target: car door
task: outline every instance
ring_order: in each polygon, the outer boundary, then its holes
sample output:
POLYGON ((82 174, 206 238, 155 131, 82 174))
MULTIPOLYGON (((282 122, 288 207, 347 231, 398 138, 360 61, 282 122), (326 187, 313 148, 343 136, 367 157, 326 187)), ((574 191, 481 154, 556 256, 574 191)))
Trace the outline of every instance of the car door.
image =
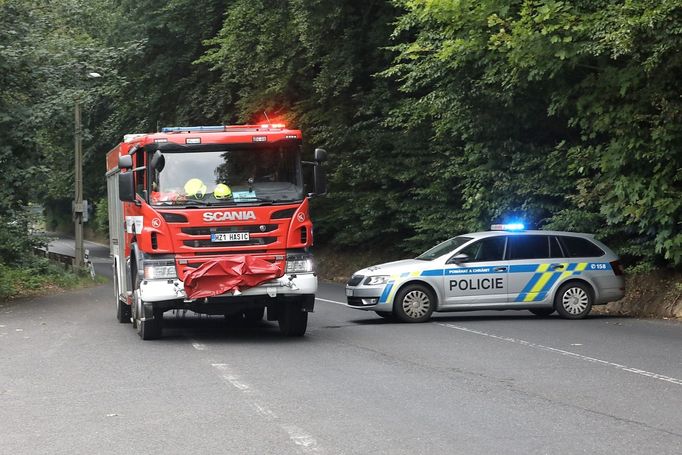
POLYGON ((568 265, 563 258, 556 236, 543 234, 518 234, 509 236, 508 246, 506 252, 506 258, 509 264, 508 301, 512 302, 532 304, 547 304, 551 296, 549 292, 556 281, 566 269, 568 265))
POLYGON ((483 305, 497 303, 505 303, 507 296, 507 273, 508 267, 505 261, 503 260, 506 242, 506 236, 490 236, 474 242, 460 250, 447 261, 444 271, 443 283, 444 307, 452 307, 466 305, 483 305), (465 253, 469 258, 462 262, 456 262, 454 257, 465 253))

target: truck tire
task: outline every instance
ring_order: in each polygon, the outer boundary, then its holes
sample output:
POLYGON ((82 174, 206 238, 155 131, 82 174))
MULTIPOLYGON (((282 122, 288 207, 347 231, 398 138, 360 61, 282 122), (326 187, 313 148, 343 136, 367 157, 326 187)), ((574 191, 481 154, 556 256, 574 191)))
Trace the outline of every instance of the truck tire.
POLYGON ((122 302, 119 295, 120 291, 119 288, 118 275, 115 262, 112 266, 112 270, 114 281, 114 295, 117 302, 117 311, 116 316, 119 323, 130 323, 132 315, 131 306, 126 304, 122 302))
POLYGON ((132 315, 131 306, 123 302, 117 297, 117 311, 116 316, 119 323, 131 323, 131 319, 132 315))
POLYGON ((151 340, 160 338, 162 333, 163 312, 153 311, 153 319, 146 319, 144 316, 144 302, 140 299, 138 290, 134 291, 133 313, 134 325, 138 334, 142 340, 151 340))
POLYGON ((155 318, 151 320, 142 321, 138 321, 138 334, 142 340, 152 340, 161 338, 162 328, 162 324, 160 320, 155 318))
POLYGON ((288 337, 299 337, 305 334, 307 327, 308 313, 304 311, 301 304, 297 302, 285 302, 279 313, 279 327, 282 334, 288 337))

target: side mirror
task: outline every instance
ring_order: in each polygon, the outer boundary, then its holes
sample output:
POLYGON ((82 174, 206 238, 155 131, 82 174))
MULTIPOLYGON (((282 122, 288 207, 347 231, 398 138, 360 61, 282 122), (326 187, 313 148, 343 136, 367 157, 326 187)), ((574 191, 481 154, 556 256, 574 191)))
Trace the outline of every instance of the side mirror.
POLYGON ((165 158, 163 154, 162 154, 160 150, 156 150, 152 157, 150 164, 151 166, 152 171, 156 171, 161 172, 163 169, 165 165, 165 158))
POLYGON ((466 254, 461 253, 452 257, 448 262, 449 263, 457 263, 455 264, 463 263, 469 261, 470 257, 466 254))
POLYGON ((327 192, 327 183, 326 174, 324 170, 320 165, 315 166, 313 171, 314 173, 314 190, 317 195, 325 195, 327 192))
POLYGON ((322 162, 327 160, 327 151, 321 148, 316 148, 314 152, 314 160, 317 162, 322 162))
POLYGON ((134 187, 133 172, 127 172, 123 173, 120 173, 118 177, 119 193, 119 199, 124 202, 134 202, 136 198, 134 187))
POLYGON ((123 170, 132 169, 133 165, 132 156, 130 155, 124 155, 119 157, 118 164, 119 169, 123 170))

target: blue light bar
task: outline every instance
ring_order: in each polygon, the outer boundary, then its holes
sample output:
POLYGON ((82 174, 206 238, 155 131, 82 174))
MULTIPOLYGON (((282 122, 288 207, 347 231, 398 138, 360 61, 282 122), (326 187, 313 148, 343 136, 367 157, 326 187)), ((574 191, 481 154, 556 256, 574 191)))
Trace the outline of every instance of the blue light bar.
POLYGON ((217 126, 206 126, 184 127, 163 127, 161 130, 162 133, 181 132, 222 132, 226 131, 225 126, 221 125, 217 126))
POLYGON ((490 229, 493 231, 522 231, 526 229, 524 224, 520 223, 510 223, 508 224, 496 224, 492 225, 490 229))

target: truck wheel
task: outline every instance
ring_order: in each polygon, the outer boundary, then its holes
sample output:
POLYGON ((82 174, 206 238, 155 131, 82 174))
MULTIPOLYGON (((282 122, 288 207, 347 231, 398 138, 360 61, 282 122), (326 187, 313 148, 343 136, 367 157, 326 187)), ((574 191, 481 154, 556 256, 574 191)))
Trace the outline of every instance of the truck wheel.
POLYGON ((134 310, 135 327, 140 338, 144 340, 151 340, 160 338, 162 333, 163 316, 163 312, 154 311, 154 315, 153 319, 144 320, 144 302, 139 297, 139 291, 136 290, 134 294, 134 310))
POLYGON ((279 327, 282 334, 288 337, 299 337, 305 334, 307 327, 308 313, 302 310, 302 306, 297 302, 286 302, 280 310, 279 315, 279 327))
POLYGON ((130 323, 131 321, 132 313, 131 306, 124 303, 119 299, 117 297, 117 311, 116 316, 119 323, 130 323))
POLYGON ((161 337, 162 329, 162 316, 160 317, 156 317, 151 320, 142 321, 138 321, 138 327, 137 325, 138 334, 142 340, 152 340, 157 339, 161 337))
POLYGON ((112 271, 114 280, 114 296, 117 302, 117 312, 116 316, 119 323, 130 323, 132 315, 131 306, 124 303, 120 300, 119 293, 119 289, 118 276, 115 262, 112 265, 112 271))
POLYGON ((409 284, 399 291, 394 301, 393 310, 396 318, 403 322, 418 323, 428 321, 435 308, 436 300, 429 288, 419 284, 409 284))
POLYGON ((585 284, 578 282, 571 282, 561 287, 557 293, 555 299, 555 308, 561 317, 568 319, 580 319, 585 318, 590 311, 593 303, 592 290, 585 284))

